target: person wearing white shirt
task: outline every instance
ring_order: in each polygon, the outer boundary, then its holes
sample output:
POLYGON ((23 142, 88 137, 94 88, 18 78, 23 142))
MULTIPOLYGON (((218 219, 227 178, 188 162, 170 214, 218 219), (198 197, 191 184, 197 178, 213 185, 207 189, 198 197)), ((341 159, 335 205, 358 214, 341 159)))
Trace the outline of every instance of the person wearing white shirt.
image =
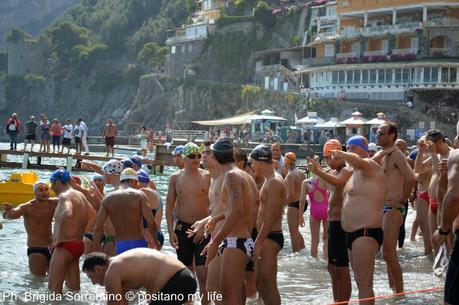
POLYGON ((89 148, 87 143, 88 129, 88 128, 84 121, 83 122, 81 118, 78 118, 77 122, 78 121, 80 126, 81 127, 79 128, 83 130, 83 134, 81 136, 81 142, 84 147, 85 153, 85 155, 89 155, 89 148))
POLYGON ((65 125, 63 127, 64 134, 63 136, 61 150, 61 154, 63 153, 64 147, 67 147, 67 154, 71 153, 70 152, 71 146, 71 140, 73 129, 70 119, 68 119, 65 121, 65 125))

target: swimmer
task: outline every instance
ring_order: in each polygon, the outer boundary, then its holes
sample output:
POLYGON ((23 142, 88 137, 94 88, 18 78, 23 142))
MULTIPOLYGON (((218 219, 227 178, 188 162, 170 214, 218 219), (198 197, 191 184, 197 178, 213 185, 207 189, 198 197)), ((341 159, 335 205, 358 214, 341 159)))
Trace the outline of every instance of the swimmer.
POLYGON ((29 265, 29 269, 32 274, 40 277, 45 276, 48 270, 51 257, 51 253, 49 249, 52 244, 52 222, 54 213, 58 202, 58 198, 50 198, 49 185, 44 182, 40 181, 34 184, 34 199, 30 201, 13 208, 11 204, 5 203, 3 205, 4 210, 3 217, 6 219, 17 219, 23 216, 24 220, 24 225, 27 235, 27 253, 29 265))
POLYGON ((436 244, 440 245, 446 242, 449 234, 454 234, 454 240, 446 274, 444 293, 444 301, 446 305, 451 304, 459 304, 459 294, 457 293, 459 288, 459 206, 458 202, 459 194, 459 150, 456 149, 450 153, 447 160, 442 160, 439 165, 440 184, 446 183, 446 192, 442 203, 443 207, 441 212, 441 216, 438 229, 434 232, 434 239, 436 244), (444 183, 442 180, 446 180, 444 183))
MULTIPOLYGON (((344 198, 344 187, 352 174, 352 170, 346 166, 343 158, 332 158, 332 150, 342 150, 342 145, 337 139, 331 139, 326 142, 323 148, 323 155, 327 164, 331 170, 327 172, 321 167, 317 161, 312 158, 308 161, 312 163, 311 169, 313 173, 325 181, 330 187, 330 194, 328 210, 328 271, 332 280, 332 287, 334 302, 344 302, 349 300, 351 295, 351 282, 349 266, 349 261, 346 244, 346 234, 342 227, 341 220, 341 215, 344 198)), ((304 224, 304 218, 300 216, 302 220, 304 224)))
POLYGON ((109 194, 102 200, 96 223, 94 230, 94 250, 99 251, 102 238, 103 228, 105 222, 108 216, 111 220, 116 233, 116 253, 120 254, 131 249, 143 247, 159 248, 159 244, 156 238, 156 232, 157 228, 155 220, 151 212, 146 195, 141 191, 136 189, 138 181, 138 175, 133 169, 127 168, 120 174, 120 188, 109 194), (148 243, 145 239, 143 233, 143 219, 145 219, 152 238, 148 243))
POLYGON ((221 195, 220 199, 223 205, 224 211, 224 216, 221 225, 218 230, 213 230, 211 241, 207 245, 202 252, 207 254, 207 265, 211 262, 217 254, 221 256, 220 269, 220 289, 223 299, 223 304, 230 305, 245 304, 244 291, 245 291, 244 282, 245 269, 253 253, 253 240, 251 235, 253 206, 256 204, 258 194, 255 182, 250 175, 238 168, 234 161, 233 146, 232 141, 228 138, 220 138, 214 144, 210 146, 212 154, 222 171, 221 195))
POLYGON ((95 252, 89 255, 84 262, 82 268, 93 284, 98 284, 105 287, 108 296, 120 296, 121 301, 107 301, 107 304, 128 304, 128 301, 125 297, 126 291, 145 288, 147 295, 144 299, 151 299, 150 305, 161 304, 181 305, 188 301, 188 297, 196 292, 197 284, 193 274, 179 261, 168 255, 152 249, 139 249, 141 248, 127 251, 121 254, 111 258, 104 254, 95 252), (164 301, 160 299, 164 297, 164 301))
POLYGON ((172 152, 173 160, 175 164, 180 170, 184 168, 183 152, 184 146, 182 145, 180 145, 176 147, 175 148, 172 152))
POLYGON ((54 171, 50 178, 51 186, 53 190, 58 196, 59 200, 56 209, 53 236, 54 248, 50 262, 48 287, 53 293, 61 294, 64 282, 69 289, 77 292, 80 288, 79 259, 84 253, 83 235, 89 226, 94 223, 96 212, 87 200, 83 194, 73 189, 70 184, 70 174, 64 168, 54 171))
POLYGON ((384 123, 377 128, 377 138, 378 144, 384 149, 373 159, 378 159, 386 175, 386 193, 385 197, 383 223, 384 239, 382 249, 383 257, 386 262, 390 288, 396 293, 400 293, 404 291, 402 267, 399 262, 396 249, 400 231, 404 221, 408 206, 408 199, 413 190, 416 180, 413 172, 406 159, 406 155, 395 145, 398 135, 398 128, 392 123, 384 123), (385 155, 382 157, 378 156, 385 155))
MULTIPOLYGON (((194 240, 188 237, 188 231, 195 222, 209 216, 209 206, 210 204, 208 195, 211 177, 207 171, 200 169, 201 152, 198 146, 194 143, 190 142, 185 145, 183 153, 184 159, 184 169, 172 175, 170 179, 169 184, 166 202, 166 215, 169 237, 172 247, 176 249, 178 259, 183 263, 191 270, 195 270, 199 284, 201 295, 207 295, 205 290, 206 284, 207 269, 205 265, 206 257, 200 254, 209 241, 209 237, 199 242, 194 242, 194 240), (174 211, 177 207, 177 222, 174 228, 174 211)), ((207 304, 206 298, 203 298, 203 304, 207 304)))
POLYGON ((282 218, 287 199, 287 188, 283 178, 275 169, 273 165, 271 147, 266 145, 261 144, 254 148, 251 153, 252 163, 256 174, 265 178, 265 181, 261 189, 259 199, 260 204, 257 219, 257 226, 258 234, 254 246, 254 254, 257 288, 263 300, 264 304, 273 305, 281 305, 281 300, 277 284, 277 258, 278 254, 284 245, 284 238, 282 230, 282 218))
POLYGON ((115 189, 116 190, 119 188, 120 184, 120 175, 124 168, 123 164, 119 160, 113 159, 108 161, 103 165, 102 170, 105 179, 105 183, 108 184, 112 185, 115 189))
POLYGON ((105 140, 106 150, 106 156, 108 157, 110 152, 112 156, 113 158, 114 156, 114 152, 115 138, 118 132, 117 130, 117 126, 114 124, 112 119, 108 119, 103 131, 102 136, 105 140))
MULTIPOLYGON (((353 169, 353 173, 347 182, 344 191, 344 198, 341 219, 343 229, 346 233, 346 242, 350 259, 358 289, 358 299, 374 298, 373 281, 376 253, 383 241, 383 232, 382 228, 383 220, 383 208, 385 193, 385 177, 384 172, 380 165, 375 161, 369 158, 368 151, 368 140, 362 136, 358 135, 350 138, 347 143, 348 153, 336 149, 331 152, 333 159, 342 159, 353 169)), ((367 305, 374 304, 374 300, 369 300, 365 301, 359 301, 361 305, 367 305)))
POLYGON ((296 165, 296 155, 292 152, 287 152, 284 158, 284 165, 288 172, 285 178, 285 182, 287 187, 287 201, 288 205, 287 212, 287 217, 292 246, 292 252, 294 253, 299 251, 305 248, 304 240, 303 237, 299 231, 299 225, 298 221, 299 217, 299 206, 301 191, 302 182, 306 179, 305 175, 301 172, 297 170, 296 165))

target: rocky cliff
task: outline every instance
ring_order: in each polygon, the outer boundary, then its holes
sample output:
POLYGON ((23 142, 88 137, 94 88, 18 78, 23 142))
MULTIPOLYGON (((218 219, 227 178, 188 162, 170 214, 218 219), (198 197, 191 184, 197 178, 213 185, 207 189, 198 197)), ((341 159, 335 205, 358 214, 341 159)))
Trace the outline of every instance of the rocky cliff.
POLYGON ((54 21, 63 15, 64 11, 71 6, 81 1, 79 0, 7 0, 2 0, 0 3, 0 48, 6 45, 6 37, 8 33, 12 28, 17 27, 22 28, 33 34, 38 34, 43 29, 49 25, 54 21))

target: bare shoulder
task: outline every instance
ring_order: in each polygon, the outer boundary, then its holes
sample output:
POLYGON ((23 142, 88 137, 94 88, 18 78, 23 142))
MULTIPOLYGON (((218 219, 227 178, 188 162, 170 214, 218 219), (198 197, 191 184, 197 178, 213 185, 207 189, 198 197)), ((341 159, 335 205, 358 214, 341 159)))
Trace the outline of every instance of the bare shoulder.
POLYGON ((198 170, 201 176, 205 177, 207 179, 211 179, 211 175, 210 175, 209 171, 199 168, 198 170))
POLYGON ((279 174, 275 174, 277 175, 273 178, 266 180, 266 185, 269 189, 273 190, 273 189, 277 190, 282 189, 286 187, 286 185, 283 178, 279 174))
POLYGON ((53 205, 57 205, 59 201, 59 199, 57 198, 49 198, 48 201, 49 204, 53 205))
POLYGON ((448 163, 459 163, 459 149, 455 149, 455 150, 450 151, 448 159, 448 163))
POLYGON ((368 158, 364 158, 366 159, 363 159, 366 163, 367 161, 370 167, 370 172, 376 172, 382 171, 382 169, 381 165, 372 159, 368 158))

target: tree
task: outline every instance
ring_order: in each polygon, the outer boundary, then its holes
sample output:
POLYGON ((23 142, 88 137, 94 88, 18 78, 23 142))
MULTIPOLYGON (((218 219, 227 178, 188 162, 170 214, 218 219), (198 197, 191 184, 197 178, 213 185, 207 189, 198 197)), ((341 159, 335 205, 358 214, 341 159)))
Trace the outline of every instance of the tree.
POLYGON ((86 45, 89 41, 89 32, 86 28, 77 26, 76 24, 66 21, 60 23, 51 29, 49 33, 51 37, 52 44, 52 48, 61 62, 66 62, 70 61, 76 57, 77 55, 73 49, 78 45, 86 45))
POLYGON ((33 37, 22 29, 18 28, 14 28, 8 33, 7 38, 7 42, 12 43, 18 43, 19 41, 23 41, 28 39, 32 39, 33 37))
POLYGON ((261 1, 257 3, 254 13, 255 20, 261 23, 266 27, 264 28, 269 28, 273 27, 276 23, 276 18, 272 13, 272 8, 266 2, 262 1, 261 1))
POLYGON ((143 63, 151 67, 159 67, 163 65, 164 65, 166 55, 168 54, 168 47, 162 46, 164 47, 162 47, 157 44, 153 42, 150 42, 145 44, 142 49, 138 54, 138 60, 143 63))

